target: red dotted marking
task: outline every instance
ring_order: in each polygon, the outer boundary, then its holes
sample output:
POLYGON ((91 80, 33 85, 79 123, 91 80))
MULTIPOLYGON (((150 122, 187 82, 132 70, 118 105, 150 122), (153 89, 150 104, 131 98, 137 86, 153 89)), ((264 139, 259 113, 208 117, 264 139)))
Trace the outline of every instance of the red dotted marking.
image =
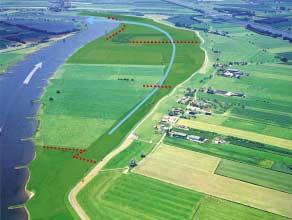
POLYGON ((146 88, 153 88, 166 89, 170 89, 173 87, 170 85, 165 85, 151 84, 143 84, 143 87, 146 88))
POLYGON ((67 151, 86 151, 83 149, 68 147, 61 147, 57 146, 59 147, 53 146, 49 146, 45 145, 41 147, 45 148, 44 149, 48 150, 52 150, 67 151))
POLYGON ((107 19, 112 20, 121 21, 121 19, 115 17, 109 16, 108 15, 107 19))
POLYGON ((86 149, 75 148, 65 147, 61 147, 49 146, 45 145, 41 147, 45 148, 43 149, 50 150, 66 151, 73 152, 78 152, 74 154, 73 153, 72 158, 75 159, 80 160, 88 163, 95 164, 97 163, 97 161, 92 159, 81 157, 80 155, 86 152, 86 149))
POLYGON ((109 35, 105 36, 105 40, 111 40, 112 38, 125 31, 126 27, 126 25, 124 24, 121 26, 123 27, 114 32, 109 35))
MULTIPOLYGON (((155 40, 143 40, 145 41, 139 40, 133 40, 129 41, 129 43, 136 44, 171 44, 171 41, 161 40, 163 41, 155 40)), ((190 40, 174 40, 176 41, 172 41, 176 44, 198 44, 198 41, 190 40)))

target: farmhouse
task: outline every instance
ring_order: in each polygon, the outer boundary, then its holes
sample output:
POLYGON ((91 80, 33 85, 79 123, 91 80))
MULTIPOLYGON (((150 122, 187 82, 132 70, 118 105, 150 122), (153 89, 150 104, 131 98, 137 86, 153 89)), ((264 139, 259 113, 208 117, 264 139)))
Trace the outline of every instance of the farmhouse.
POLYGON ((208 140, 204 138, 199 136, 192 135, 188 135, 187 138, 187 140, 189 140, 193 142, 202 143, 204 143, 208 140))
POLYGON ((233 92, 222 90, 217 90, 210 88, 208 88, 207 93, 209 94, 213 94, 225 96, 230 97, 230 96, 245 97, 245 94, 243 93, 237 92, 233 92))
POLYGON ((180 132, 173 131, 169 132, 169 135, 172 137, 186 139, 187 138, 187 134, 180 132))

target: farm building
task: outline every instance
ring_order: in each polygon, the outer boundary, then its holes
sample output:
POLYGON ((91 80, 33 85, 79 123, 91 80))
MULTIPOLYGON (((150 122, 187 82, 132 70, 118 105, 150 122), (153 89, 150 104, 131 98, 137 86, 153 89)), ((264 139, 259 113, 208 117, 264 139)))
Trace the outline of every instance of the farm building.
POLYGON ((187 140, 189 140, 193 142, 201 143, 205 143, 207 140, 208 139, 198 136, 192 135, 188 135, 187 138, 187 140))

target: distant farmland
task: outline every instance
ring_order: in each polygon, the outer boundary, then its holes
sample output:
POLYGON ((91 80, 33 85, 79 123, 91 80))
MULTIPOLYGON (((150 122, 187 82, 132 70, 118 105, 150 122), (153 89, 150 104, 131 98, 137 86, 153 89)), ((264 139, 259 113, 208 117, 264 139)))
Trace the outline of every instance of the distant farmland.
POLYGON ((216 175, 214 172, 219 161, 218 158, 173 147, 162 144, 156 151, 145 159, 135 170, 137 173, 187 188, 210 195, 260 209, 288 217, 292 217, 292 206, 291 202, 292 198, 292 194, 285 193, 236 180, 216 175))

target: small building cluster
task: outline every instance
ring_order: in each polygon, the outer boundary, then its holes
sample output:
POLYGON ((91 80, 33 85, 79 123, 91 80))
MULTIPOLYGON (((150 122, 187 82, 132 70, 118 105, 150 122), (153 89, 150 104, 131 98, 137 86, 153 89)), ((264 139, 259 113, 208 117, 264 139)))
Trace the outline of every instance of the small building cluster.
POLYGON ((235 97, 243 97, 244 99, 245 95, 246 94, 239 92, 232 92, 224 90, 218 90, 210 88, 208 88, 206 92, 209 94, 221 95, 223 96, 230 97, 234 96, 235 97))
POLYGON ((240 79, 244 74, 244 73, 237 69, 226 69, 224 70, 218 70, 217 75, 220 76, 234 78, 240 79))
POLYGON ((195 117, 195 115, 202 114, 211 115, 212 113, 210 109, 211 105, 203 101, 199 100, 198 100, 194 97, 197 90, 195 89, 187 88, 183 97, 182 97, 177 100, 177 103, 181 104, 186 106, 184 110, 180 112, 180 117, 189 119, 187 118, 195 117))
POLYGON ((173 131, 172 130, 168 132, 167 135, 171 137, 183 139, 193 142, 201 143, 205 143, 208 139, 207 139, 203 137, 192 135, 187 134, 183 132, 173 131))

